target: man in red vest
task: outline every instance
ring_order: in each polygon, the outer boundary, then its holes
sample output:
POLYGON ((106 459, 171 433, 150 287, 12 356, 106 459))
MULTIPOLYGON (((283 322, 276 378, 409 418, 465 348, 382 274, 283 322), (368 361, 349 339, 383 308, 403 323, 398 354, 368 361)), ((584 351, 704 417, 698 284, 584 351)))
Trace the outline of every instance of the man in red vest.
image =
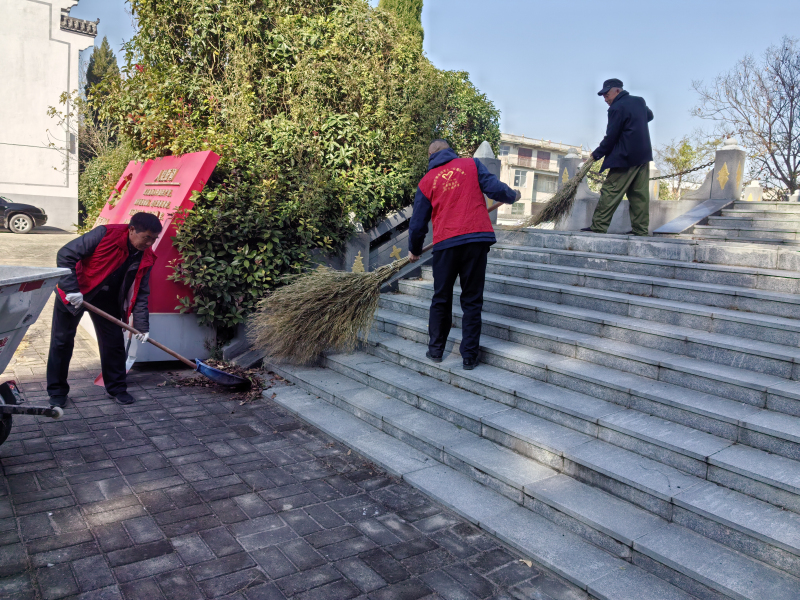
POLYGON ((501 182, 477 159, 458 157, 445 140, 434 140, 429 147, 428 172, 419 183, 409 228, 409 259, 414 263, 420 258, 429 220, 433 222, 433 264, 434 290, 429 317, 429 348, 425 356, 435 362, 441 362, 452 323, 452 303, 454 282, 459 277, 461 289, 460 302, 463 313, 460 352, 465 370, 473 370, 478 363, 485 272, 489 247, 496 242, 484 195, 498 202, 512 203, 520 199, 520 193, 501 182))
MULTIPOLYGON (((57 254, 57 266, 70 269, 71 273, 62 277, 59 282, 52 323, 50 347, 47 368, 47 389, 52 406, 65 407, 68 398, 69 386, 67 380, 76 331, 85 310, 80 307, 85 299, 111 315, 127 322, 132 315, 134 328, 142 333, 135 337, 145 343, 149 335, 149 312, 148 308, 150 271, 157 257, 151 249, 163 228, 155 214, 141 212, 132 217, 129 225, 111 225, 99 226, 62 247, 57 254)), ((136 400, 127 392, 126 375, 126 353, 122 328, 90 312, 97 336, 101 359, 102 375, 107 393, 122 404, 131 404, 136 400)))

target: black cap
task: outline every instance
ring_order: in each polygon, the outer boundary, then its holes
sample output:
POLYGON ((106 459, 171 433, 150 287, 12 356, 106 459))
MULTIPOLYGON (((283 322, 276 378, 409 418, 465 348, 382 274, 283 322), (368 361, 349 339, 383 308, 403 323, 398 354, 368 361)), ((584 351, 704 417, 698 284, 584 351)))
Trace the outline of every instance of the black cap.
POLYGON ((611 89, 616 87, 619 88, 623 88, 623 83, 621 80, 614 78, 608 79, 604 81, 602 89, 598 93, 599 96, 601 96, 608 92, 611 89))

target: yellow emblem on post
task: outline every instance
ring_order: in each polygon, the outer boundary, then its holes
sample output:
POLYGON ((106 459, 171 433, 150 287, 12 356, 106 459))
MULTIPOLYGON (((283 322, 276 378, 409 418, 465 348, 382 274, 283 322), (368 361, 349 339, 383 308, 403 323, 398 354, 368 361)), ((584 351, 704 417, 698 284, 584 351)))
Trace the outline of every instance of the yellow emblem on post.
POLYGON ((566 166, 565 168, 562 175, 562 183, 566 183, 569 181, 569 177, 568 172, 566 166))
POLYGON ((753 198, 752 193, 750 193, 747 198, 746 201, 749 202, 753 201, 753 198))
POLYGON ((365 271, 363 262, 363 258, 360 250, 355 258, 351 271, 355 273, 364 273, 365 271))
POLYGON ((396 260, 400 260, 401 256, 401 249, 393 244, 393 250, 390 254, 390 257, 394 258, 396 260))
POLYGON ((743 165, 740 161, 737 171, 736 184, 737 188, 741 187, 742 178, 743 174, 743 165))
POLYGON ((724 190, 729 179, 730 174, 726 163, 724 163, 722 168, 719 173, 718 177, 718 181, 720 185, 720 188, 724 190))

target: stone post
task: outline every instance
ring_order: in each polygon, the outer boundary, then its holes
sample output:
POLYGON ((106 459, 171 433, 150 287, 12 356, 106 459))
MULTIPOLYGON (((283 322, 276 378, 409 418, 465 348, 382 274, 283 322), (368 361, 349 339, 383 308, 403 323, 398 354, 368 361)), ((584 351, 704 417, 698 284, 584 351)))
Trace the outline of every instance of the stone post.
POLYGON ((795 190, 789 197, 788 201, 791 202, 800 202, 800 190, 795 190))
MULTIPOLYGON (((576 173, 583 161, 582 157, 576 148, 571 148, 563 158, 559 158, 558 163, 557 189, 560 190, 576 173)), ((584 181, 582 185, 586 182, 584 181)))
MULTIPOLYGON (((499 179, 501 172, 501 161, 496 158, 488 141, 483 141, 474 154, 473 157, 481 162, 489 171, 499 179)), ((498 211, 495 211, 490 214, 491 223, 497 224, 498 211)), ((487 207, 493 203, 489 198, 485 196, 487 207)))
POLYGON ((654 162, 651 161, 649 166, 650 188, 650 201, 658 201, 659 197, 659 180, 653 180, 653 178, 661 176, 660 170, 655 166, 654 162))
POLYGON ((717 150, 711 186, 710 199, 727 199, 740 200, 742 193, 742 179, 744 171, 745 152, 733 138, 727 138, 724 143, 723 147, 717 150))
POLYGON ((744 189, 742 196, 743 199, 748 202, 755 202, 762 201, 763 197, 763 189, 760 184, 759 180, 752 180, 744 189))

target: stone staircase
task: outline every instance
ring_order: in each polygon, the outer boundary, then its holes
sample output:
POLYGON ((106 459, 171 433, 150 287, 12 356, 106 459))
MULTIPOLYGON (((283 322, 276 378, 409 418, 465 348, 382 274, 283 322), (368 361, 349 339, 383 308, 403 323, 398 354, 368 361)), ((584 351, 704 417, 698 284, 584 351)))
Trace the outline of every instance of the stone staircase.
POLYGON ((423 268, 423 279, 399 281, 399 292, 383 295, 373 331, 360 352, 326 356, 322 367, 269 366, 298 385, 278 392, 276 402, 453 509, 539 564, 559 574, 590 597, 613 600, 710 599, 789 600, 800 596, 800 252, 778 246, 529 230, 500 232, 487 267, 481 366, 464 372, 458 355, 461 311, 455 307, 450 353, 440 365, 425 359, 431 272, 423 268))
POLYGON ((783 244, 800 244, 800 204, 784 202, 735 202, 732 209, 723 209, 720 216, 709 217, 708 224, 695 226, 692 235, 695 239, 709 239, 741 242, 783 244))

